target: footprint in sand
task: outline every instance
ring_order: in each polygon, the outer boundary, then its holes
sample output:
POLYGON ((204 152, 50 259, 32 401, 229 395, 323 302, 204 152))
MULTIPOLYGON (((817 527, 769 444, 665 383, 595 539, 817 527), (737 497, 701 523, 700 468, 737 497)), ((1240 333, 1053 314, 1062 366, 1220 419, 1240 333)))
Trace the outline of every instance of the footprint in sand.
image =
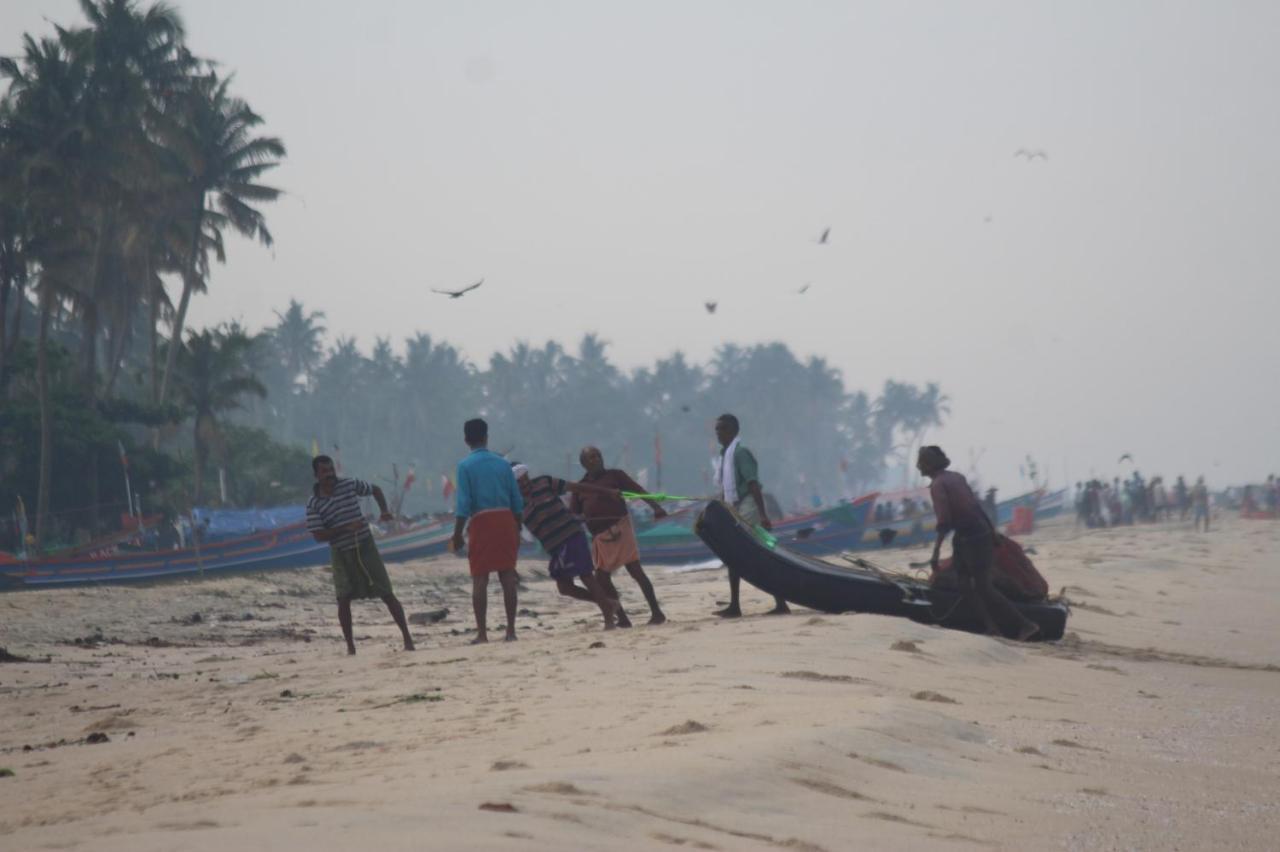
POLYGON ((906 652, 917 654, 922 654, 923 652, 915 641, 909 640, 898 640, 891 645, 890 650, 906 652))
POLYGON ((595 794, 582 790, 572 783, 566 782, 553 781, 529 786, 523 788, 526 792, 545 793, 560 795, 593 795, 595 794))
POLYGON ((861 801, 877 801, 869 797, 857 792, 823 780, 793 777, 789 779, 794 783, 807 789, 827 795, 842 798, 861 801))
POLYGON ((912 698, 918 700, 950 704, 957 704, 961 703, 954 699, 937 692, 930 690, 917 691, 911 695, 912 698))
POLYGON ((908 772, 904 768, 897 764, 892 762, 855 753, 849 753, 848 757, 855 759, 875 767, 900 772, 908 772))
POLYGON ((822 682, 833 682, 850 683, 855 681, 854 677, 846 675, 832 675, 809 671, 788 671, 781 673, 781 677, 811 681, 822 682))
POLYGON ((491 771, 505 771, 519 769, 526 769, 530 766, 522 761, 514 760, 497 760, 491 766, 491 771))
POLYGON ((661 732, 655 735, 662 736, 672 736, 693 734, 697 733, 708 732, 710 728, 694 720, 687 720, 686 722, 676 725, 661 732))

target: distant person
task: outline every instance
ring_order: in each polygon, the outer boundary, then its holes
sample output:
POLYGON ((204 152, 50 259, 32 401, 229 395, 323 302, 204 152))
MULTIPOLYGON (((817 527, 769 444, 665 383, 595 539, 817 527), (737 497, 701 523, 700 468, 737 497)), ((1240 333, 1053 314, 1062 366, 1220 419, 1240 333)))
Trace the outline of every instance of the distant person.
POLYGON ((1179 512, 1179 520, 1184 523, 1190 506, 1190 493, 1183 476, 1179 475, 1176 480, 1174 488, 1174 499, 1179 512))
POLYGON ((1190 498, 1192 507, 1193 521, 1194 528, 1199 531, 1202 520, 1205 533, 1209 530, 1209 495, 1203 476, 1199 476, 1191 491, 1190 498))
POLYGON ((331 565, 340 625, 350 655, 357 653, 353 638, 351 603, 353 599, 381 598, 401 632, 405 651, 413 651, 415 646, 409 631, 402 606, 394 594, 388 574, 359 505, 358 498, 372 495, 380 511, 380 520, 387 523, 393 520, 381 489, 362 480, 337 477, 332 458, 320 454, 311 461, 316 482, 306 508, 306 526, 315 540, 330 544, 331 565))
MULTIPOLYGON (((714 486, 716 496, 732 507, 744 521, 761 525, 766 529, 772 529, 758 475, 758 464, 753 453, 739 442, 740 427, 738 419, 733 414, 723 414, 715 421, 715 435, 722 448, 716 470, 714 486)), ((729 605, 715 614, 724 618, 736 618, 741 616, 740 603, 740 577, 732 567, 728 567, 730 594, 729 605)), ((775 595, 775 607, 769 614, 786 614, 790 611, 784 599, 775 595)))
POLYGON ((513 469, 524 503, 522 522, 551 558, 547 569, 561 595, 594 603, 601 609, 606 631, 615 628, 620 607, 616 599, 610 597, 595 577, 590 545, 579 521, 560 498, 566 493, 603 492, 608 490, 587 484, 570 483, 563 479, 547 475, 531 476, 526 465, 516 464, 513 469), (576 586, 575 579, 582 580, 583 587, 576 586))
MULTIPOLYGON (((573 494, 570 509, 583 518, 592 537, 591 550, 597 579, 611 598, 619 601, 619 595, 612 581, 612 573, 624 567, 642 591, 651 612, 649 623, 654 625, 664 623, 666 618, 660 607, 652 583, 642 568, 638 543, 626 501, 619 494, 583 492, 573 494)), ((580 482, 615 490, 643 494, 647 492, 624 471, 605 467, 602 452, 594 446, 586 446, 580 453, 580 462, 586 473, 580 482)), ((648 500, 656 521, 668 515, 659 502, 648 500)), ((619 626, 627 626, 631 622, 619 604, 619 626)))
POLYGON ((519 545, 519 526, 524 503, 509 462, 501 456, 487 449, 488 427, 484 420, 477 418, 464 423, 464 440, 472 452, 457 465, 456 478, 455 530, 451 542, 456 553, 464 549, 464 528, 467 535, 466 547, 472 584, 473 609, 477 626, 477 635, 472 644, 487 643, 487 594, 490 573, 497 573, 502 590, 506 614, 506 641, 516 641, 517 585, 516 565, 519 545))
POLYGON ((921 474, 931 479, 930 491, 936 520, 937 535, 930 562, 934 571, 938 570, 941 546, 947 535, 952 532, 953 563, 964 595, 978 611, 989 633, 1025 641, 1040 631, 1038 625, 1025 617, 993 586, 992 575, 996 532, 963 475, 949 470, 950 461, 939 446, 924 446, 918 453, 917 467, 921 474))

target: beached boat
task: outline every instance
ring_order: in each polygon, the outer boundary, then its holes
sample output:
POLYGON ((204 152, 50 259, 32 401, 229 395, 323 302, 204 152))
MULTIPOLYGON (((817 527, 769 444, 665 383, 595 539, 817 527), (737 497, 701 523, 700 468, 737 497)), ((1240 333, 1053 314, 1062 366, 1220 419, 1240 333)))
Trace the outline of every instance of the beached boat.
MULTIPOLYGON (((873 570, 839 566, 798 553, 763 530, 746 523, 721 502, 711 502, 699 517, 694 529, 711 551, 749 583, 769 594, 779 596, 792 603, 829 613, 863 612, 906 617, 915 621, 974 632, 984 632, 980 619, 954 592, 932 588, 926 583, 883 575, 873 570)), ((1041 627, 1034 640, 1054 640, 1062 638, 1069 612, 1065 604, 1050 601, 1041 603, 1015 603, 1019 610, 1041 627)))
MULTIPOLYGON (((790 548, 801 553, 816 555, 836 553, 857 547, 866 534, 867 520, 877 495, 873 494, 811 514, 785 519, 774 526, 773 535, 790 548)), ((637 534, 642 561, 652 564, 685 564, 711 560, 715 557, 691 526, 674 522, 657 524, 637 534)))
MULTIPOLYGON (((329 545, 314 541, 302 523, 186 549, 112 554, 108 556, 51 558, 0 563, 0 589, 65 585, 80 583, 113 583, 291 568, 315 567, 329 564, 329 545)), ((378 546, 384 561, 391 563, 434 556, 446 552, 453 524, 437 524, 379 537, 378 546)))

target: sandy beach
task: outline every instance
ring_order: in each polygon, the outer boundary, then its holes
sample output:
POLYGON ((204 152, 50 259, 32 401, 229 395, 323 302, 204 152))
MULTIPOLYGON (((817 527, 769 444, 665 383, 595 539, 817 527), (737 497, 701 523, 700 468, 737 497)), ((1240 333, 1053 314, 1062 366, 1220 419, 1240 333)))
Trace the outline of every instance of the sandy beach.
MULTIPOLYGON (((1066 641, 1033 647, 867 615, 763 617, 770 600, 753 589, 743 599, 748 618, 723 623, 709 614, 727 594, 723 571, 651 572, 671 622, 647 628, 642 598, 629 578, 618 583, 638 627, 604 633, 592 608, 557 596, 540 563, 525 563, 519 643, 469 647, 471 617, 465 565, 454 558, 391 567, 398 594, 411 614, 448 607, 447 619, 413 628, 421 650, 405 654, 380 602, 356 605, 357 657, 344 655, 326 572, 310 570, 156 585, 39 591, 0 595, 0 647, 33 661, 0 664, 0 768, 0 836, 3 849, 181 850, 332 849, 753 849, 952 848, 1179 849, 1273 848, 1280 828, 1280 626, 1280 523, 1223 520, 1209 535, 1175 524, 1086 532, 1060 522, 1026 538, 1043 573, 1075 603, 1066 641)), ((883 564, 904 568, 921 550, 878 555, 883 564)))

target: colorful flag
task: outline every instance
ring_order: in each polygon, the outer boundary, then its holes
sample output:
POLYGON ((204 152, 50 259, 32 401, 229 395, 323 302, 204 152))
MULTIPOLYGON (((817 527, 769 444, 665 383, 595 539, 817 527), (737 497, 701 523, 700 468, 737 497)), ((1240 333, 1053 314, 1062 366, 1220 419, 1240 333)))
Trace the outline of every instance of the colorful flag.
POLYGON ((410 466, 404 482, 403 489, 406 493, 409 490, 416 478, 413 466, 410 466))
POLYGON ((445 500, 449 500, 454 494, 456 489, 453 482, 447 474, 442 474, 442 496, 445 500))

